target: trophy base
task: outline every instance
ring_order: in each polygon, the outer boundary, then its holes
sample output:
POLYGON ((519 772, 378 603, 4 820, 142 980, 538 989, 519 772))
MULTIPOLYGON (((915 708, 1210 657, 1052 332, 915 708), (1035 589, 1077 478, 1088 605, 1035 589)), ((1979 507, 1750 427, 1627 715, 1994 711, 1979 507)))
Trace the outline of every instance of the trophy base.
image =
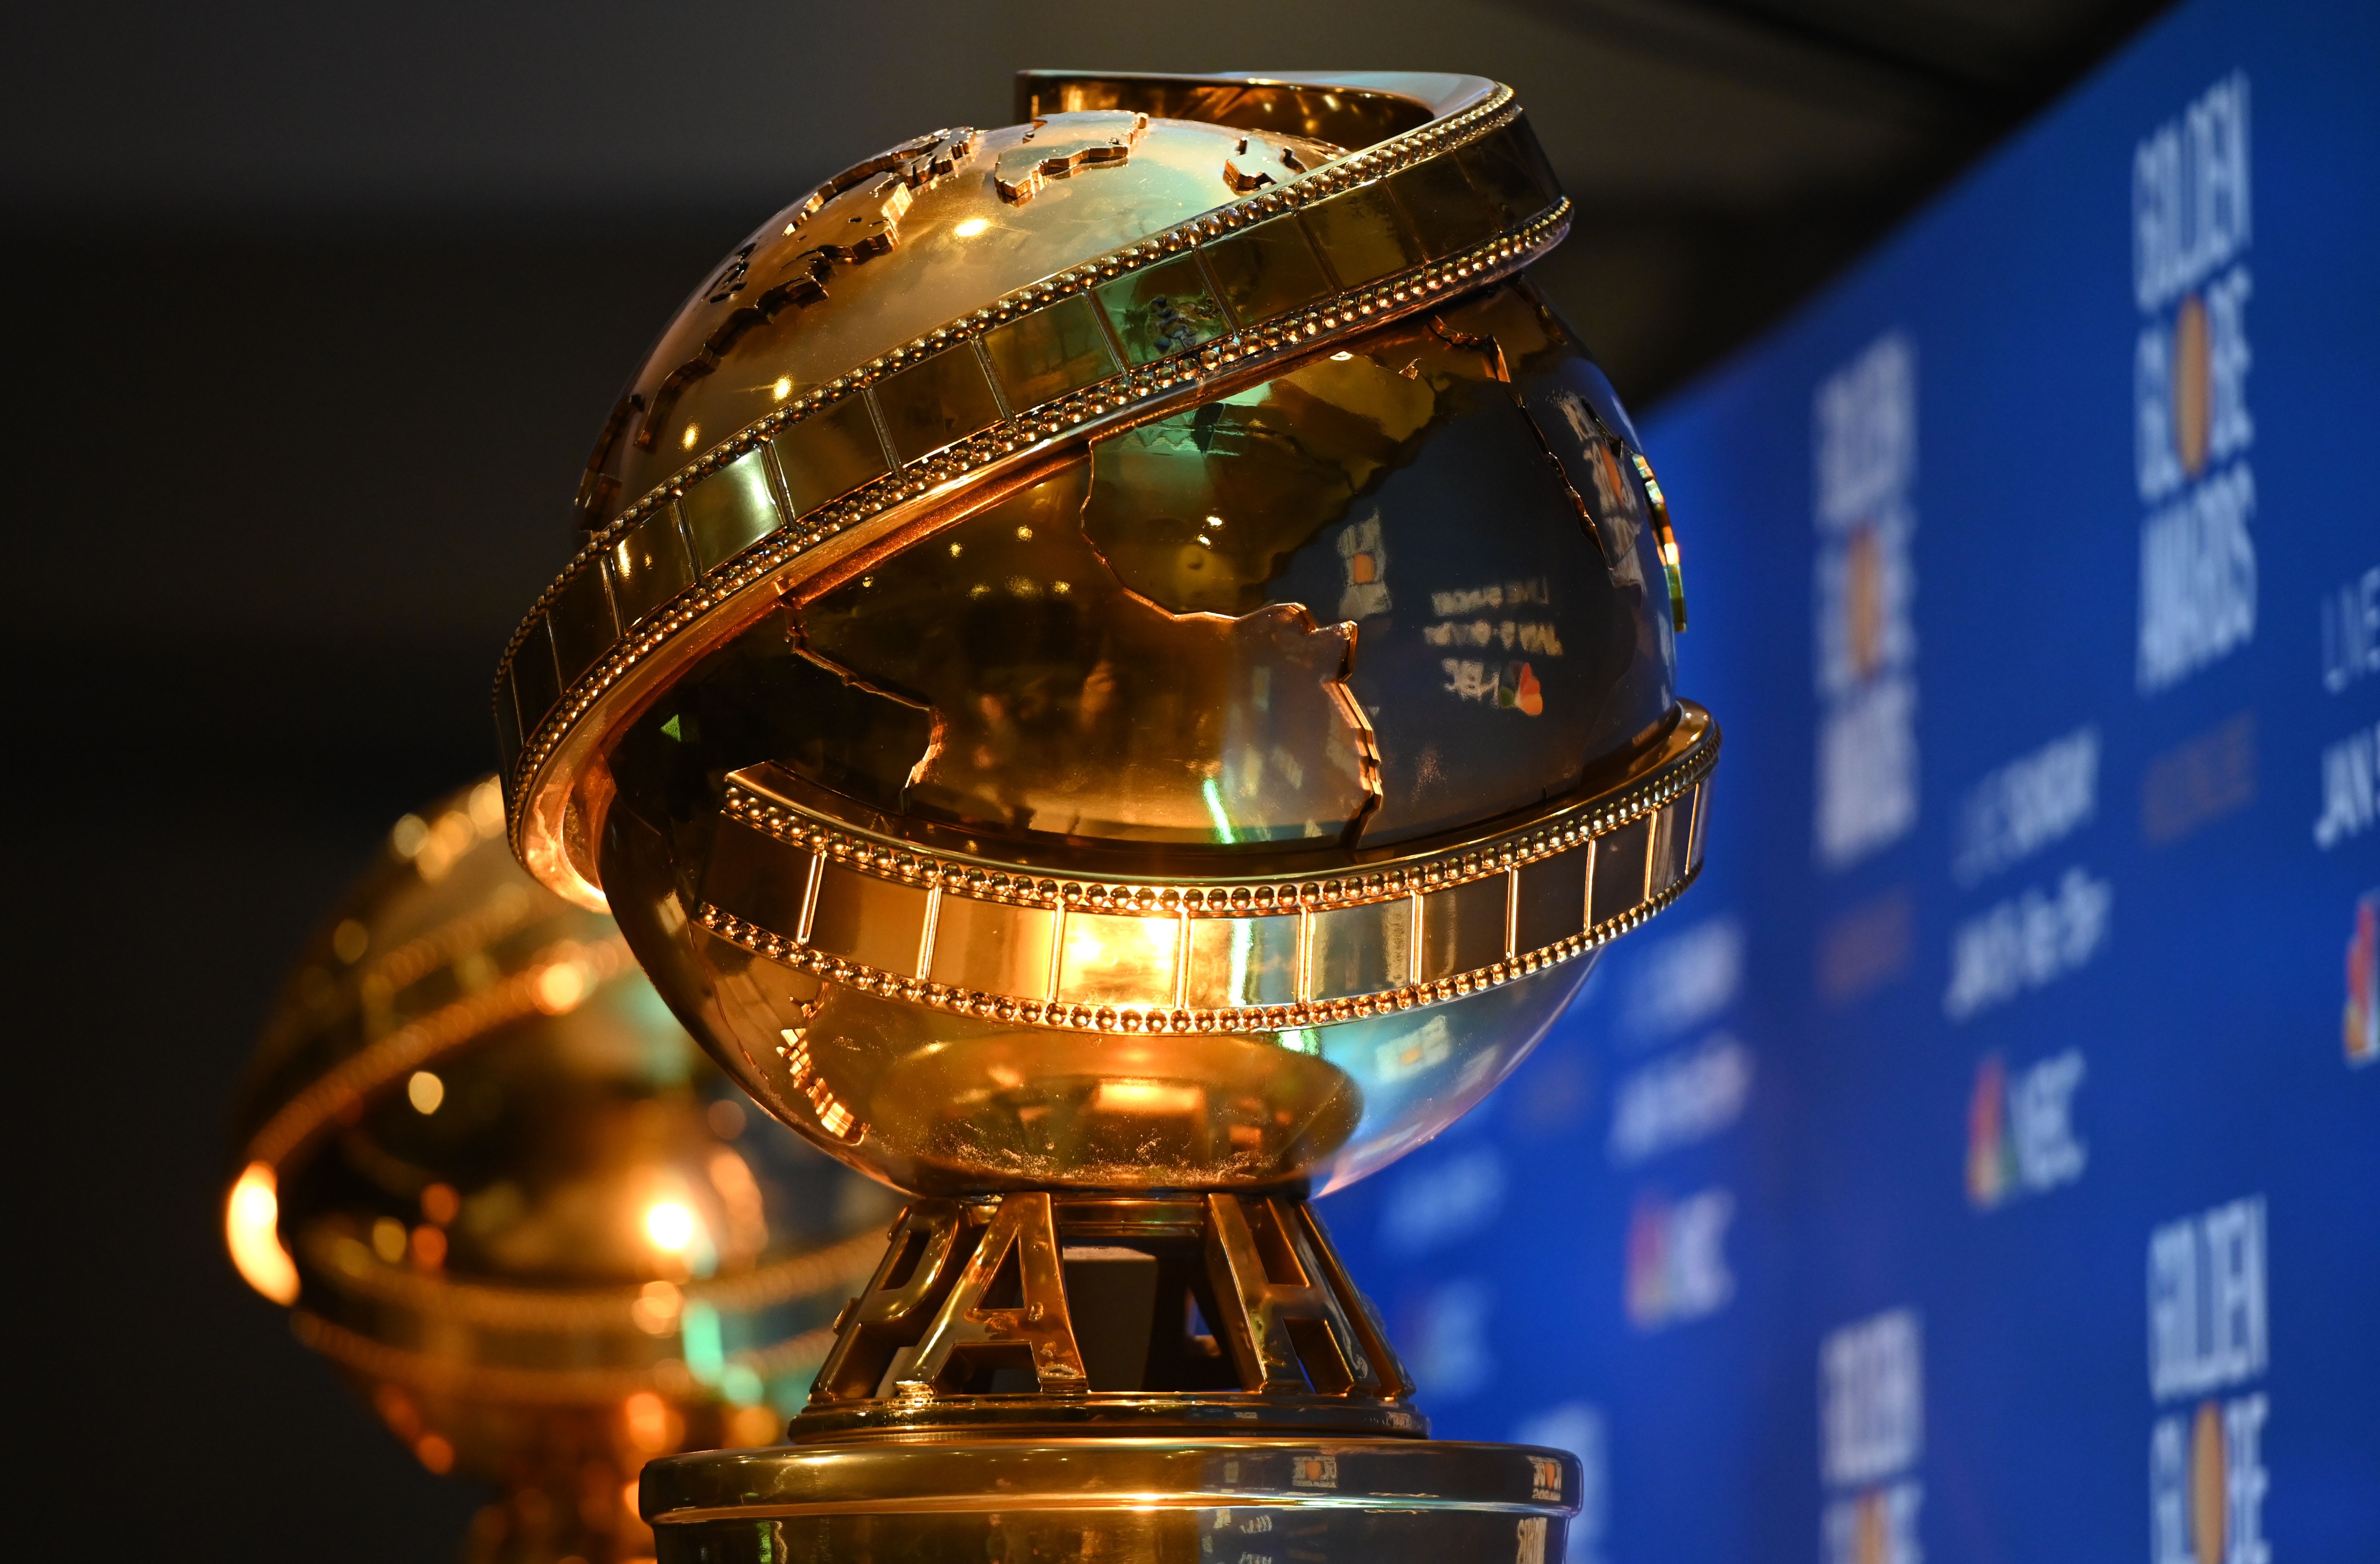
POLYGON ((1156 1560, 1177 1564, 1348 1558, 1374 1564, 1441 1564, 1451 1558, 1543 1564, 1563 1558, 1569 1520, 1578 1509, 1581 1472, 1572 1455, 1538 1448, 1404 1438, 1155 1438, 1084 1437, 1050 1439, 874 1439, 689 1455, 655 1461, 643 1471, 640 1509, 654 1530, 660 1564, 783 1564, 810 1560, 982 1563, 986 1560, 1156 1560))
POLYGON ((1251 1195, 1143 1196, 1019 1192, 974 1201, 917 1200, 894 1226, 880 1269, 838 1319, 838 1337, 789 1433, 794 1444, 846 1443, 866 1437, 986 1439, 1426 1437, 1428 1427, 1375 1314, 1351 1283, 1313 1211, 1299 1200, 1251 1195))
POLYGON ((1580 1463, 1553 1449, 1429 1440, 1402 1367, 1308 1206, 1271 1194, 1127 1195, 1025 1191, 969 1201, 918 1200, 894 1226, 884 1262, 839 1320, 839 1334, 785 1447, 668 1458, 645 1468, 639 1500, 663 1564, 808 1564, 814 1560, 1168 1560, 1186 1564, 1288 1564, 1292 1560, 1559 1560, 1580 1497, 1580 1463))

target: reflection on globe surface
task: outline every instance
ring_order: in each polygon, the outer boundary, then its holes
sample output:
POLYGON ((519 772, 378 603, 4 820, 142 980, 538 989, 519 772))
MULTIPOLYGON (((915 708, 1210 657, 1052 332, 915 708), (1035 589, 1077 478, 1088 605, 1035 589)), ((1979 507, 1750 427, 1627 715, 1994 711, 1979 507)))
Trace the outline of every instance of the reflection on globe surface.
MULTIPOLYGON (((722 940, 691 916, 735 871, 716 853, 727 778, 747 779, 829 818, 1016 865, 1232 877, 1268 858, 1402 847, 1538 807, 1661 739, 1672 711, 1670 612, 1638 484, 1600 432, 1621 415, 1543 299, 1512 284, 1309 360, 1288 373, 1116 435, 903 550, 810 580, 690 671, 622 736, 602 879, 640 959, 760 1099, 804 1120, 823 1093, 868 1132, 832 1148, 906 1189, 1239 1187, 1345 1182, 1437 1132, 1503 1076, 1555 1016, 1590 962, 1433 1007, 1318 1027, 1112 1037, 951 1017, 784 967, 722 940)), ((1193 920, 1188 952, 1177 920, 1074 918, 1055 952, 1050 933, 990 926, 945 965, 1038 999, 1055 953, 1058 998, 1227 1010, 1293 1001, 1301 956, 1296 917, 1193 920)), ((1302 958, 1403 972, 1410 928, 1387 916, 1302 958)), ((909 968, 917 930, 891 905, 869 919, 892 930, 882 970, 909 968)), ((936 948, 967 935, 944 897, 936 948)))
POLYGON ((1604 946, 1682 895, 1699 869, 1717 728, 1671 687, 1684 593, 1662 491, 1609 383, 1522 270, 1561 238, 1573 214, 1508 87, 1446 75, 1207 77, 1024 72, 1014 127, 936 130, 856 165, 765 222, 703 282, 629 381, 586 467, 577 506, 589 537, 505 648, 493 695, 511 841, 531 874, 578 904, 607 907, 657 990, 728 1075, 816 1146, 911 1195, 779 1450, 657 1461, 641 1492, 666 1557, 1193 1557, 1229 1513, 1333 1558, 1556 1557, 1578 1494, 1578 1462, 1557 1451, 1431 1442, 1411 1380, 1305 1197, 1368 1174, 1440 1131, 1509 1074, 1549 1027, 1604 946))
POLYGON ((607 904, 662 994, 719 1062, 772 1112, 851 1165, 922 1194, 1024 1189, 1316 1190, 1356 1178, 1440 1130, 1512 1070, 1559 1012, 1604 941, 1665 903, 1692 876, 1696 791, 1717 735, 1671 688, 1681 597, 1660 496, 1609 382, 1517 266, 1567 212, 1524 125, 1512 118, 1374 184, 1318 121, 1255 132, 1128 112, 1084 111, 995 131, 941 130, 857 166, 754 231, 667 328, 598 443, 580 503, 594 540, 516 638, 499 689, 523 857, 551 885, 607 904))

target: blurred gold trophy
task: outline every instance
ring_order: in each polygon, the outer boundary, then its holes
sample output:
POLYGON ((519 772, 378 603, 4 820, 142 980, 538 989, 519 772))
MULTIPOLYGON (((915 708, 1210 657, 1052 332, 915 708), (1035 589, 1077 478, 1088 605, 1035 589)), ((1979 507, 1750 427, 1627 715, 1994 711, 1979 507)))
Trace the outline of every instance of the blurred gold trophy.
POLYGON ((524 876, 504 845, 502 797, 492 778, 396 825, 379 858, 304 952, 270 1020, 239 1114, 243 1164, 226 1203, 226 1240, 242 1276, 293 1313, 299 1340, 328 1357, 430 1470, 475 1475, 504 1492, 475 1522, 465 1557, 507 1564, 602 1563, 651 1554, 654 1540, 635 1511, 635 1473, 657 1453, 771 1441, 832 1343, 831 1313, 876 1260, 892 1203, 877 1189, 748 1116, 638 974, 610 919, 564 903, 524 876))
POLYGON ((742 1086, 819 1146, 913 1197, 780 1449, 656 1461, 641 1492, 664 1559, 1560 1557, 1580 1476, 1559 1451, 1428 1441, 1402 1368, 1305 1202, 1426 1142, 1509 1073, 1566 1003, 1601 945, 1669 903, 1696 874, 1717 729, 1671 688, 1683 600, 1661 496, 1609 385, 1520 270, 1563 236, 1572 213, 1508 88, 1458 76, 1196 78, 1027 73, 1014 127, 934 131, 849 169, 762 224, 684 305, 604 428, 579 491, 587 544, 508 647, 495 696, 513 844, 540 881, 588 906, 605 905, 675 1013, 742 1086))

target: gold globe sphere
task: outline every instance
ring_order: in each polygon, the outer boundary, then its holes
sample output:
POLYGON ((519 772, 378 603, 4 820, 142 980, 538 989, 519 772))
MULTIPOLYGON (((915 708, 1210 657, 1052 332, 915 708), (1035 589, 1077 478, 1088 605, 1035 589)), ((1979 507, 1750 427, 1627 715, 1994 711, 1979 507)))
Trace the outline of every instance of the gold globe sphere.
POLYGON ((503 843, 501 797, 492 779, 400 821, 375 862, 304 952, 268 1023, 238 1112, 239 1170, 225 1206, 226 1237, 235 1263, 257 1290, 294 1308, 293 1324, 431 1470, 471 1474, 504 1490, 476 1522, 466 1555, 484 1560, 618 1559, 651 1553, 654 1540, 635 1512, 634 1477, 657 1454, 771 1441, 828 1349, 833 1313, 876 1256, 890 1207, 883 1194, 747 1111, 638 974, 610 920, 559 900, 523 875, 503 843))
POLYGON ((527 863, 564 891, 603 895, 662 994, 747 1091, 832 1153, 904 1188, 1331 1188, 1437 1134, 1528 1053, 1609 935, 1661 904, 1693 874, 1694 793, 1715 734, 1670 691, 1677 563, 1658 490, 1609 382, 1517 266, 1559 236, 1566 210, 1522 120, 1406 147, 1403 162, 1343 149, 1323 111, 1258 129, 1090 106, 996 131, 939 131, 858 165, 763 224, 670 323, 600 441, 581 498, 598 537, 513 647, 501 692, 527 863))
POLYGON ((679 311, 604 429, 580 494, 591 540, 510 648, 497 697, 518 847, 549 885, 610 909, 662 992, 711 1054, 768 1109, 844 1160, 909 1191, 949 1195, 1015 1189, 1324 1190, 1361 1176, 1438 1132, 1510 1072, 1563 1006, 1602 942, 1668 903, 1696 868, 1698 797, 1717 734, 1671 687, 1682 595, 1660 493, 1609 382, 1520 268, 1560 236, 1569 211, 1504 89, 1444 77, 1439 94, 1051 83, 1026 125, 934 132, 854 167, 756 229, 679 311))
POLYGON ((1429 1442, 1411 1382, 1304 1196, 1362 1176, 1435 1134, 1508 1073, 1559 1012, 1604 943, 1669 904, 1697 873, 1717 729, 1671 688, 1684 598, 1661 491, 1609 385, 1522 269, 1562 236, 1572 214, 1509 88, 1457 76, 1171 77, 1027 72, 1014 127, 934 131, 852 167, 756 229, 679 310, 602 430, 578 493, 588 542, 506 648, 494 695, 511 837, 525 866, 561 895, 609 909, 661 994, 726 1072, 814 1144, 913 1194, 780 1451, 674 1458, 646 1469, 641 1504, 670 1557, 1191 1556, 1243 1512, 1336 1557, 1557 1556, 1580 1491, 1577 1461, 1555 1451, 1429 1442))

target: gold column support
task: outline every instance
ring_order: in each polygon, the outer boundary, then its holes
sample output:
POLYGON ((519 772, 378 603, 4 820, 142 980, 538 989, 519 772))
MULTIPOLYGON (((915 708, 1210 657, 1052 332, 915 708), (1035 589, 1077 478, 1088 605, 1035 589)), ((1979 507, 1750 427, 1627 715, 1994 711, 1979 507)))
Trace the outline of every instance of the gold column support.
POLYGON ((1053 1194, 1034 1190, 981 1201, 920 1200, 894 1225, 884 1263, 839 1319, 839 1337, 792 1432, 798 1446, 867 1433, 1050 1430, 1131 1433, 1245 1428, 1420 1437, 1427 1425, 1409 1400, 1411 1384, 1301 1199, 1221 1194, 1187 1197, 1053 1194), (1082 1331, 1103 1332, 1104 1356, 1086 1351, 1082 1331))
POLYGON ((908 1364, 894 1359, 893 1393, 905 1400, 924 1400, 965 1383, 970 1372, 999 1365, 1028 1369, 1042 1390, 1080 1388, 1088 1382, 1068 1309, 1050 1194, 1037 1191, 1010 1196, 1000 1204, 976 1250, 908 1364), (1014 1307, 990 1306, 990 1296, 1013 1258, 1019 1296, 1014 1307))
POLYGON ((1232 1348, 1245 1376, 1265 1393, 1296 1393, 1310 1385, 1318 1391, 1344 1392, 1361 1382, 1377 1385, 1341 1302, 1326 1283, 1310 1250, 1301 1208, 1294 1217, 1279 1202, 1210 1194, 1208 1197, 1209 1272, 1217 1291, 1237 1301, 1238 1308, 1226 1314, 1232 1348))

